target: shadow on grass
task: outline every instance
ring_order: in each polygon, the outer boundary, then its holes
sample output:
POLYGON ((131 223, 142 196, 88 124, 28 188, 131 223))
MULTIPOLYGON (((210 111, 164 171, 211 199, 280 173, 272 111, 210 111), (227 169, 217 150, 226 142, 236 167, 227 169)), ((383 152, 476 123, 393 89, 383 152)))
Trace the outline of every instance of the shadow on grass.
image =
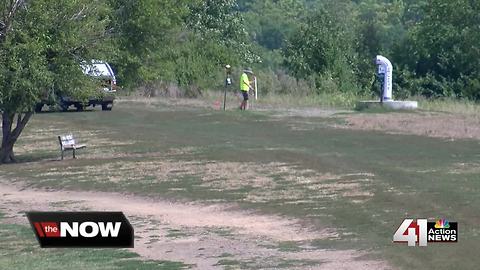
POLYGON ((81 111, 73 110, 69 110, 65 111, 61 110, 50 110, 38 112, 35 113, 37 114, 43 114, 47 115, 50 114, 67 113, 88 113, 97 112, 101 112, 101 110, 96 110, 92 108, 93 109, 85 109, 81 111))
POLYGON ((50 152, 46 153, 39 152, 35 152, 30 154, 24 155, 15 155, 16 161, 17 162, 5 164, 3 165, 17 165, 33 163, 44 162, 54 162, 61 161, 59 151, 57 155, 56 155, 50 152))

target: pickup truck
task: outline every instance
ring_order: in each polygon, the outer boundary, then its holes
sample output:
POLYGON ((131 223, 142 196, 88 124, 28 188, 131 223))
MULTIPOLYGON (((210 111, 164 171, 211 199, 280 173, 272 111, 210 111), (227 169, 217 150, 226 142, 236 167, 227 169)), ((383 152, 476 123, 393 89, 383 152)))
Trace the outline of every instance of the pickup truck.
POLYGON ((77 111, 83 111, 85 107, 94 106, 101 106, 103 111, 108 111, 112 110, 116 91, 116 78, 112 69, 108 63, 103 61, 94 60, 90 63, 86 63, 81 65, 83 73, 88 76, 98 79, 101 93, 98 97, 89 98, 87 102, 77 100, 68 96, 61 95, 57 95, 54 93, 49 93, 49 97, 36 104, 35 108, 35 112, 40 112, 44 105, 52 106, 57 105, 61 110, 66 111, 73 105, 77 111))

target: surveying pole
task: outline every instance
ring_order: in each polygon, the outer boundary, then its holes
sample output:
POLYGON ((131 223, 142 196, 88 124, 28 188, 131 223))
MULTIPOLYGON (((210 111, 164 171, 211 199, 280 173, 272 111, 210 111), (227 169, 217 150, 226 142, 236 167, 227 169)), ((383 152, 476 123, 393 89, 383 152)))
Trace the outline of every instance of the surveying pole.
POLYGON ((254 76, 254 88, 255 100, 258 100, 258 87, 257 78, 258 77, 254 76))
POLYGON ((227 64, 225 67, 225 71, 226 77, 225 81, 224 98, 223 110, 226 111, 226 104, 227 92, 227 88, 232 85, 231 72, 231 66, 227 64))
POLYGON ((250 100, 250 108, 253 109, 254 109, 254 103, 257 101, 257 77, 255 76, 253 76, 253 80, 251 81, 251 85, 252 85, 251 89, 253 92, 253 96, 254 98, 250 100), (255 102, 254 101, 255 99, 255 102))

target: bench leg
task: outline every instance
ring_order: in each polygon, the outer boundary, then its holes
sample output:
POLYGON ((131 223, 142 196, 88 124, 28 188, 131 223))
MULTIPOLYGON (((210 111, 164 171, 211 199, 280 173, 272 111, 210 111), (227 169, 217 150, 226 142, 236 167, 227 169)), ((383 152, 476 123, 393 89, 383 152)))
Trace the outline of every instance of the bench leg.
POLYGON ((76 159, 76 153, 74 152, 76 152, 74 147, 73 152, 73 158, 76 159))

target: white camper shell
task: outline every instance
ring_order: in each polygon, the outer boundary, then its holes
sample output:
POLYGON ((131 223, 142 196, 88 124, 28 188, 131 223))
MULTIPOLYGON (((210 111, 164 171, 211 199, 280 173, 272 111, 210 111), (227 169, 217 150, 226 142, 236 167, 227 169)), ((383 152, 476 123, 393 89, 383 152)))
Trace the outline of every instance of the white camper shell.
POLYGON ((91 60, 93 61, 89 64, 86 63, 81 66, 84 74, 93 77, 105 80, 106 84, 103 90, 109 93, 116 92, 116 78, 114 73, 112 69, 108 63, 103 61, 95 60, 91 60))

